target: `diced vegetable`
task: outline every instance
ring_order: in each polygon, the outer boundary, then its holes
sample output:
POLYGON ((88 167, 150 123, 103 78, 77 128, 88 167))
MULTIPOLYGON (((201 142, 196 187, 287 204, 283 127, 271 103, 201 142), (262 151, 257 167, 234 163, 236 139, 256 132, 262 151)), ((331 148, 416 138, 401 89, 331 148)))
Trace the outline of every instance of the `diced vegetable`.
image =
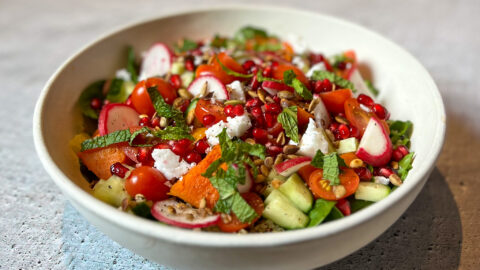
POLYGON ((363 182, 359 183, 358 188, 355 193, 355 199, 376 202, 381 200, 388 196, 390 192, 390 188, 388 186, 381 184, 370 182, 363 182))
POLYGON ((324 221, 324 220, 329 214, 334 207, 336 203, 336 201, 329 201, 322 199, 317 199, 315 202, 313 209, 309 212, 310 221, 308 225, 308 227, 313 227, 318 225, 324 221))
POLYGON ((283 195, 278 195, 280 192, 275 196, 276 192, 272 192, 272 193, 269 197, 274 193, 273 198, 265 202, 266 206, 262 216, 271 220, 277 224, 287 229, 297 229, 306 227, 308 223, 309 219, 304 213, 298 209, 283 195))
POLYGON ((93 189, 93 195, 98 199, 115 207, 119 207, 124 199, 128 198, 128 195, 126 191, 124 186, 125 180, 117 176, 113 175, 106 180, 99 180, 93 189))
POLYGON ((311 193, 308 189, 305 184, 297 174, 293 174, 287 179, 288 180, 277 189, 286 196, 295 206, 301 210, 306 213, 311 209, 313 201, 313 197, 311 193))

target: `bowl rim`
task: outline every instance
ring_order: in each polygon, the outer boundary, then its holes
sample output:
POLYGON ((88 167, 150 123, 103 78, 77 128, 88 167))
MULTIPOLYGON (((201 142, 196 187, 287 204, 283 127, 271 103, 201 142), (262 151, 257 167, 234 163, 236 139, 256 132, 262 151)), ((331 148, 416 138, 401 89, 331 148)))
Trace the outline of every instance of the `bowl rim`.
POLYGON ((35 107, 33 122, 33 133, 35 148, 38 156, 46 171, 69 200, 82 205, 92 214, 124 229, 157 239, 178 244, 208 247, 263 247, 285 245, 317 239, 346 230, 363 223, 383 213, 409 193, 429 174, 434 165, 443 146, 446 126, 446 114, 441 95, 431 76, 419 61, 407 51, 392 41, 373 31, 358 24, 333 16, 315 12, 284 7, 265 5, 240 5, 220 5, 213 8, 190 8, 162 15, 140 20, 118 27, 85 45, 62 64, 49 79, 41 92, 35 107), (65 68, 83 53, 90 48, 122 31, 158 20, 185 15, 208 12, 219 12, 223 10, 228 11, 256 11, 261 10, 294 13, 298 15, 319 17, 348 27, 366 32, 388 44, 412 60, 425 75, 426 84, 430 84, 432 100, 439 118, 435 130, 431 148, 427 156, 412 173, 407 181, 401 187, 384 199, 353 215, 315 227, 276 233, 255 233, 243 235, 209 232, 199 232, 173 227, 122 212, 100 201, 73 183, 55 164, 47 149, 43 135, 43 129, 42 120, 44 112, 44 104, 52 85, 65 68))

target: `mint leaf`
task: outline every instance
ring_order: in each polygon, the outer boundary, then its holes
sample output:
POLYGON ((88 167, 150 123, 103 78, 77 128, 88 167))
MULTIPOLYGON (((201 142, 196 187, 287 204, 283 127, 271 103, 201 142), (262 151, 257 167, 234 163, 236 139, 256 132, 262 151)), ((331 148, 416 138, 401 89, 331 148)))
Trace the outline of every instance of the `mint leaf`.
POLYGON ((398 173, 402 180, 405 180, 407 176, 409 171, 412 167, 412 165, 414 158, 414 153, 412 152, 405 156, 400 160, 399 165, 398 173))
POLYGON ((340 167, 346 167, 346 165, 342 158, 336 153, 337 152, 331 154, 323 156, 323 178, 330 181, 330 185, 339 185, 340 183, 339 175, 340 173, 340 167))
POLYGON ((259 82, 268 81, 272 81, 282 83, 282 81, 276 79, 264 77, 261 70, 259 70, 256 75, 257 77, 257 81, 259 82))
POLYGON ((243 222, 251 222, 254 218, 258 216, 257 214, 251 206, 241 197, 240 193, 236 192, 232 197, 231 208, 232 212, 236 215, 239 220, 243 222))
POLYGON ((78 100, 78 104, 84 116, 94 119, 98 119, 99 113, 98 111, 93 109, 90 104, 91 104, 91 100, 94 98, 99 98, 97 99, 103 100, 103 89, 105 82, 105 80, 100 80, 91 84, 84 89, 80 96, 78 100))
POLYGON ((285 84, 290 85, 292 84, 293 79, 297 78, 296 77, 296 75, 293 70, 289 69, 291 70, 286 70, 283 75, 283 79, 285 84))
POLYGON ((336 84, 342 88, 347 88, 353 91, 353 92, 357 92, 352 82, 349 81, 333 73, 328 71, 318 70, 313 73, 312 78, 314 80, 322 80, 327 79, 332 83, 336 84))
POLYGON ((151 209, 146 202, 141 202, 143 203, 138 203, 133 207, 131 209, 134 214, 138 216, 153 220, 155 220, 155 219, 151 214, 151 209))
POLYGON ((292 86, 297 94, 303 98, 305 100, 311 100, 313 99, 313 95, 312 94, 308 89, 299 79, 295 78, 294 78, 292 82, 292 86))
POLYGON ((266 31, 262 29, 256 28, 251 26, 247 26, 240 29, 235 33, 234 38, 237 42, 244 43, 248 40, 251 39, 258 37, 266 37, 268 36, 266 31))
POLYGON ((198 46, 197 42, 187 39, 183 39, 180 43, 180 44, 175 45, 175 52, 178 53, 183 53, 192 50, 196 49, 198 46))
POLYGON ((253 77, 253 74, 245 74, 239 73, 235 71, 230 69, 223 64, 218 58, 219 57, 216 57, 216 61, 218 62, 221 67, 223 71, 229 75, 242 78, 249 78, 253 77))
POLYGON ((131 135, 130 131, 128 129, 126 130, 119 130, 103 136, 100 136, 85 140, 81 145, 81 151, 84 151, 96 148, 100 148, 108 146, 114 144, 122 142, 126 142, 130 141, 131 135))
POLYGON ((118 78, 115 78, 111 80, 110 87, 107 94, 106 99, 113 103, 120 103, 125 101, 127 99, 122 97, 122 86, 124 81, 123 80, 118 78))
POLYGON ((133 49, 130 45, 127 50, 127 63, 126 68, 129 73, 130 73, 130 77, 133 82, 136 83, 138 82, 138 79, 137 66, 135 62, 135 54, 133 49))
POLYGON ((177 127, 184 128, 186 131, 188 128, 185 119, 182 112, 174 108, 165 102, 163 98, 158 91, 156 87, 151 87, 147 89, 147 90, 153 105, 158 115, 163 117, 170 118, 174 120, 177 127))
POLYGON ((314 157, 311 162, 311 165, 317 168, 323 169, 324 161, 324 154, 319 150, 318 149, 314 157))
POLYGON ((277 119, 281 124, 284 130, 286 135, 295 142, 299 143, 298 127, 297 112, 297 108, 296 106, 292 106, 290 107, 284 108, 282 112, 278 115, 277 119))
POLYGON ((392 142, 392 144, 396 146, 400 145, 404 145, 408 147, 413 129, 413 123, 409 121, 402 121, 396 120, 398 121, 387 121, 390 131, 390 138, 392 142))
POLYGON ((193 141, 194 139, 191 135, 186 129, 179 127, 168 126, 164 129, 156 130, 154 130, 151 132, 154 136, 159 138, 163 140, 178 140, 183 139, 185 138, 193 141))
POLYGON ((373 83, 369 80, 364 80, 365 83, 369 90, 374 96, 378 96, 379 92, 379 90, 374 87, 373 83))

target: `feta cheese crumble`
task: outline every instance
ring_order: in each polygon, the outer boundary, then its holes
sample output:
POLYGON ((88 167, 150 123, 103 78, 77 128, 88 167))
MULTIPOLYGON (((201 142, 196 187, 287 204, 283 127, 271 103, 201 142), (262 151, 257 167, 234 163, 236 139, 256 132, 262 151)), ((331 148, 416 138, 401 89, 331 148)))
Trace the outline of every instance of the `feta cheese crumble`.
POLYGON ((208 143, 212 146, 220 143, 217 137, 222 131, 225 127, 227 130, 227 134, 230 138, 237 137, 241 137, 252 125, 249 117, 245 112, 243 115, 232 118, 227 116, 227 122, 220 121, 206 130, 205 133, 208 143))
POLYGON ((327 154, 329 151, 329 144, 325 134, 322 128, 317 126, 314 120, 310 118, 309 123, 305 132, 300 141, 298 154, 308 156, 313 158, 319 149, 323 154, 327 154))
POLYGON ((245 95, 244 91, 243 86, 240 81, 236 80, 226 86, 232 90, 230 93, 230 99, 237 100, 246 101, 245 95))
POLYGON ((300 57, 299 56, 295 56, 294 58, 293 56, 292 63, 300 69, 303 70, 305 68, 305 64, 304 60, 300 57))
POLYGON ((121 70, 117 70, 116 73, 115 77, 119 79, 121 79, 125 81, 131 81, 131 76, 129 72, 125 69, 119 69, 121 70))
POLYGON ((197 164, 193 163, 189 164, 185 160, 180 161, 180 157, 174 153, 169 149, 154 149, 152 153, 152 158, 155 160, 154 167, 160 171, 167 179, 178 178, 182 177, 185 174, 193 167, 197 164))

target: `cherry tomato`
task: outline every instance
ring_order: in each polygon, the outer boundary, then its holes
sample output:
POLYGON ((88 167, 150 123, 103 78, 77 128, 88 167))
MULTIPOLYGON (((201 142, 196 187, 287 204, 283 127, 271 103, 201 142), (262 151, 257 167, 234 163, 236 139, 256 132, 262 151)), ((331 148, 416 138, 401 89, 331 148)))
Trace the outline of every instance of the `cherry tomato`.
POLYGON ((176 91, 170 84, 159 78, 149 78, 138 83, 133 91, 131 95, 131 101, 133 106, 135 110, 141 114, 145 114, 151 116, 156 112, 153 106, 150 98, 147 91, 148 88, 156 86, 158 91, 164 99, 166 103, 171 104, 177 97, 176 91))
POLYGON ((363 110, 358 102, 356 98, 350 98, 345 101, 344 105, 345 115, 347 119, 353 126, 357 128, 362 137, 369 122, 371 117, 374 117, 380 121, 389 135, 389 129, 388 125, 385 120, 381 120, 372 112, 367 112, 363 110))
MULTIPOLYGON (((340 180, 340 184, 344 186, 346 190, 345 195, 340 198, 336 198, 333 192, 333 187, 329 185, 324 188, 320 181, 323 180, 323 170, 319 169, 313 172, 310 176, 308 181, 308 185, 313 194, 315 198, 322 198, 328 200, 338 200, 349 196, 355 192, 358 186, 359 182, 359 178, 353 169, 347 168, 342 168, 339 176, 340 180)), ((329 182, 328 180, 325 181, 329 182)))
POLYGON ((243 67, 231 57, 224 52, 218 54, 211 64, 205 65, 207 64, 201 65, 196 69, 196 77, 204 75, 208 75, 213 76, 220 80, 223 84, 228 84, 238 79, 234 76, 229 75, 225 72, 217 61, 217 59, 226 67, 229 69, 239 73, 246 73, 243 67))
POLYGON ((125 183, 125 187, 129 195, 133 197, 138 194, 142 194, 147 200, 157 201, 167 199, 168 195, 169 187, 164 184, 167 180, 161 172, 152 167, 146 166, 142 166, 133 170, 128 178, 125 183))
POLYGON ((254 209, 257 214, 257 216, 254 220, 249 223, 243 223, 237 218, 235 214, 231 213, 232 219, 230 222, 226 223, 221 219, 218 226, 223 232, 236 232, 242 229, 247 227, 251 224, 255 223, 261 216, 263 212, 264 208, 264 204, 262 199, 256 194, 251 192, 240 194, 246 202, 254 209))
MULTIPOLYGON (((226 53, 224 52, 222 52, 217 55, 219 61, 225 66, 229 69, 239 73, 247 74, 244 68, 242 66, 226 53)), ((215 61, 213 64, 218 66, 221 68, 220 64, 219 63, 215 61)))
POLYGON ((308 181, 310 176, 313 172, 317 170, 318 169, 310 164, 307 164, 299 169, 298 173, 305 182, 307 182, 308 181))
POLYGON ((218 103, 212 104, 209 100, 199 99, 197 103, 195 110, 195 115, 197 119, 201 122, 203 121, 203 117, 206 115, 212 115, 216 118, 215 119, 212 124, 214 124, 222 120, 225 121, 227 117, 224 112, 224 108, 218 103))
POLYGON ((341 90, 337 90, 328 92, 319 93, 320 96, 326 108, 329 112, 337 113, 344 113, 344 104, 346 100, 353 97, 352 93, 350 89, 339 89, 341 90))
POLYGON ((290 64, 278 64, 280 65, 273 66, 273 71, 272 75, 274 79, 283 80, 283 76, 285 71, 290 70, 294 70, 292 71, 296 74, 296 78, 298 78, 304 85, 308 87, 309 85, 309 81, 302 71, 295 66, 290 64))

